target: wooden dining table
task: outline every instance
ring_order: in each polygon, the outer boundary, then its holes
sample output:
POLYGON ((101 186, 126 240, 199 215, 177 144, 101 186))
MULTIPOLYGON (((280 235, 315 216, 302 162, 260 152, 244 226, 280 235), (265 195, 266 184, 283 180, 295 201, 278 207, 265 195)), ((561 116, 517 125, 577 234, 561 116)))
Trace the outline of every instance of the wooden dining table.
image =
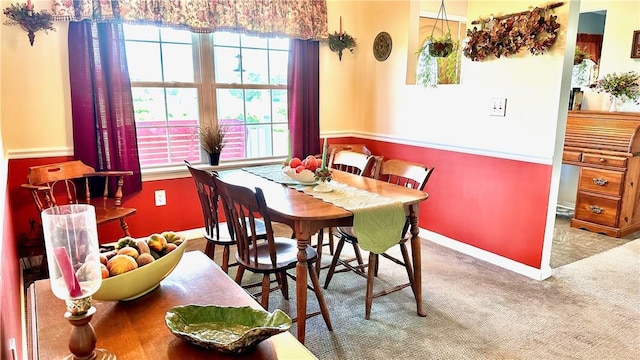
MULTIPOLYGON (((219 175, 227 181, 246 186, 258 187, 263 190, 271 219, 273 221, 285 224, 292 228, 298 245, 298 262, 296 268, 296 294, 297 338, 303 344, 305 340, 305 334, 307 307, 307 284, 306 247, 310 242, 311 236, 323 228, 353 225, 353 212, 313 197, 291 187, 242 170, 220 171, 219 175)), ((422 317, 427 316, 422 304, 421 257, 421 251, 418 222, 419 204, 428 198, 428 194, 425 192, 333 169, 333 181, 343 183, 400 202, 404 205, 406 215, 410 218, 411 243, 417 314, 422 317)))
MULTIPOLYGON (((266 360, 285 359, 315 359, 317 358, 288 331, 275 335, 260 343, 251 351, 240 356, 227 354, 199 347, 175 336, 165 324, 165 315, 172 307, 191 304, 229 306, 249 306, 261 310, 259 303, 222 271, 220 267, 200 251, 186 251, 174 271, 161 282, 158 288, 137 299, 129 301, 93 301, 96 311, 91 321, 97 337, 97 348, 108 350, 120 360, 135 359, 174 359, 178 360, 201 359, 262 359, 266 360)), ((55 297, 51 290, 49 279, 35 281, 27 290, 27 337, 29 359, 61 359, 70 353, 68 344, 72 326, 64 317, 66 309, 65 302, 55 297)))

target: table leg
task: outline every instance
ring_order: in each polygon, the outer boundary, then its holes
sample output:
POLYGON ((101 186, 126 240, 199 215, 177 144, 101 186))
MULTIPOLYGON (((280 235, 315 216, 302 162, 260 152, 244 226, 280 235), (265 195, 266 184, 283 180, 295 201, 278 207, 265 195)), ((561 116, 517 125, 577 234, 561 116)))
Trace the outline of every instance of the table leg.
POLYGON ((308 231, 306 232, 301 229, 296 229, 295 233, 297 241, 298 252, 297 257, 298 261, 296 267, 296 284, 297 336, 299 341, 304 344, 305 338, 307 303, 307 280, 308 276, 306 247, 310 239, 309 240, 310 235, 308 231))
POLYGON ((410 205, 409 212, 410 222, 411 244, 414 273, 415 299, 416 299, 417 311, 418 316, 425 317, 427 312, 423 309, 422 298, 421 261, 421 249, 420 238, 418 237, 419 229, 417 224, 418 216, 418 204, 410 205))

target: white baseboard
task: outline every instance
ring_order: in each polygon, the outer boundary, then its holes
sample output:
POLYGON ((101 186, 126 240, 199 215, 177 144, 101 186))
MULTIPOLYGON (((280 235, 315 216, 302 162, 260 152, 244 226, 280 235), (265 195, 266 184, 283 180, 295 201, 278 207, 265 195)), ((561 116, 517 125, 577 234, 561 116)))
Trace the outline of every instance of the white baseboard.
POLYGON ((459 252, 487 262, 500 267, 528 277, 537 280, 543 280, 551 276, 552 270, 549 265, 540 269, 535 268, 515 261, 507 258, 472 246, 444 236, 440 234, 423 229, 420 229, 420 237, 427 240, 459 252))

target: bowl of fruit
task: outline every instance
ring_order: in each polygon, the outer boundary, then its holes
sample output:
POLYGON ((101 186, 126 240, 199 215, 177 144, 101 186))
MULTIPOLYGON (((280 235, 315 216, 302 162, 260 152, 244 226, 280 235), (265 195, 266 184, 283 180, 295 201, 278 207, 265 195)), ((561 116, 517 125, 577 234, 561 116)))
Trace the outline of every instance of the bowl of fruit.
POLYGON ((139 238, 125 237, 118 240, 114 249, 100 254, 102 274, 102 284, 98 291, 93 295, 94 299, 104 301, 133 300, 146 294, 158 287, 161 281, 172 272, 180 260, 185 250, 187 242, 183 235, 179 235, 171 231, 153 234, 145 238, 139 238))
POLYGON ((322 161, 318 159, 312 155, 308 155, 303 161, 299 158, 295 157, 291 158, 288 162, 283 168, 283 172, 289 177, 294 180, 302 184, 316 184, 315 173, 316 169, 320 167, 322 161))

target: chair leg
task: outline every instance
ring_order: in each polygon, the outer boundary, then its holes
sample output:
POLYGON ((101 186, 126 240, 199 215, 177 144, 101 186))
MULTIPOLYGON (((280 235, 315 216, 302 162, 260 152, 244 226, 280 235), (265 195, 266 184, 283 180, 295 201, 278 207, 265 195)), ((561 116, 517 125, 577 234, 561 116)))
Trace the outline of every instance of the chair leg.
POLYGON ((214 260, 215 252, 215 244, 211 241, 207 240, 207 241, 204 253, 212 260, 214 260))
POLYGON ((324 298, 321 290, 317 273, 315 272, 314 265, 308 262, 308 270, 311 281, 313 286, 313 290, 316 296, 317 300, 319 304, 320 310, 326 325, 329 331, 332 331, 332 326, 327 305, 324 298))
POLYGON ((333 228, 331 227, 329 228, 328 229, 328 236, 329 240, 330 254, 333 255, 334 253, 334 243, 333 228))
POLYGON ((287 275, 283 272, 275 273, 277 281, 280 286, 281 292, 285 300, 289 300, 288 286, 288 282, 287 275))
POLYGON ((353 243, 352 241, 353 248, 356 255, 357 261, 360 266, 361 266, 364 264, 361 253, 358 243, 354 241, 353 243))
POLYGON ((240 285, 242 281, 243 276, 245 269, 243 266, 239 265, 238 264, 238 268, 235 279, 236 283, 240 285))
POLYGON ((332 261, 330 266, 325 280, 324 289, 327 289, 333 275, 343 247, 345 242, 344 237, 341 237, 339 241, 338 242, 335 252, 333 256, 332 261))
POLYGON ((128 229, 129 228, 128 225, 124 219, 125 218, 121 218, 120 221, 120 225, 122 230, 126 237, 127 236, 131 236, 131 235, 128 229))
POLYGON ((413 272, 411 260, 409 256, 407 248, 405 243, 401 243, 400 246, 401 251, 404 261, 405 268, 411 285, 412 290, 414 294, 414 298, 416 296, 416 292, 413 272))
POLYGON ((270 288, 270 278, 269 274, 266 273, 263 275, 262 286, 261 304, 264 309, 268 311, 269 302, 270 288))
POLYGON ((222 268, 222 270, 226 273, 228 273, 229 260, 230 252, 230 246, 228 245, 224 245, 223 248, 222 268))
POLYGON ((373 296, 373 292, 374 274, 378 258, 378 254, 370 252, 369 257, 368 269, 367 274, 366 295, 365 300, 365 319, 369 320, 370 318, 371 309, 373 296))
POLYGON ((321 266, 322 249, 323 245, 324 232, 324 228, 323 228, 318 231, 317 236, 317 245, 316 247, 317 251, 316 272, 318 275, 320 274, 321 266))

